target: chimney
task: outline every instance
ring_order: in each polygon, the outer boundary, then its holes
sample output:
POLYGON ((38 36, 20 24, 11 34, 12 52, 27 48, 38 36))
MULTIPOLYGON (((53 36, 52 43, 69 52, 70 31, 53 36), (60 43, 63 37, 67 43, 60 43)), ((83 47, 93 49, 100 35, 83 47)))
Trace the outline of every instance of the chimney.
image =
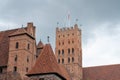
POLYGON ((33 27, 33 22, 29 22, 28 24, 27 22, 27 27, 33 27))

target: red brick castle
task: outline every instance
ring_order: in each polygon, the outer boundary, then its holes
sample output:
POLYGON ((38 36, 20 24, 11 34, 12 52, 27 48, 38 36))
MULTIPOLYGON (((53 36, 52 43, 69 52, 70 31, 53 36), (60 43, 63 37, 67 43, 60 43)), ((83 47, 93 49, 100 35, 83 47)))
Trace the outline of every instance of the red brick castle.
POLYGON ((82 67, 82 53, 81 32, 81 28, 80 30, 77 24, 70 28, 56 28, 56 42, 55 55, 52 49, 50 44, 43 44, 41 40, 37 45, 36 43, 35 31, 36 27, 32 24, 34 23, 28 23, 26 27, 15 29, 3 31, 0 32, 0 80, 119 80, 120 78, 120 64, 104 66, 90 67, 85 67, 87 68, 82 67))

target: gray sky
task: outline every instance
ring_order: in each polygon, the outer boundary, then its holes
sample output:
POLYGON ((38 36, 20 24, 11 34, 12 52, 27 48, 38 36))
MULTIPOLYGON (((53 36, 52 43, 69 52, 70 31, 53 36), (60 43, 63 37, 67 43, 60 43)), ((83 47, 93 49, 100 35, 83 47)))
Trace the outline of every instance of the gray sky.
POLYGON ((76 22, 75 20, 78 19, 78 25, 83 25, 80 27, 82 30, 82 34, 83 62, 83 66, 96 66, 101 65, 116 64, 120 64, 120 0, 0 0, 0 31, 10 29, 19 28, 17 27, 22 27, 22 23, 25 27, 28 21, 29 22, 33 22, 36 27, 37 37, 37 42, 41 39, 45 44, 47 41, 47 37, 49 34, 50 38, 50 44, 51 42, 53 49, 55 46, 55 31, 58 21, 60 28, 65 27, 66 24, 68 24, 67 17, 68 14, 70 14, 70 23, 72 27, 76 22))

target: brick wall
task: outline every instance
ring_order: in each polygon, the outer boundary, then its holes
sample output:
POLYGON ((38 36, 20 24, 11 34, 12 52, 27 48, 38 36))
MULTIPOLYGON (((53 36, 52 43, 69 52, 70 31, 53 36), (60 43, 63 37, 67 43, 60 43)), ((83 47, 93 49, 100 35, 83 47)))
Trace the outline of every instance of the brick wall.
POLYGON ((56 49, 55 54, 59 64, 61 64, 65 66, 69 72, 71 77, 72 77, 72 80, 77 80, 82 79, 82 51, 81 36, 81 30, 79 29, 77 24, 75 24, 74 27, 68 28, 60 28, 62 29, 56 28, 56 49))
POLYGON ((19 73, 7 72, 9 73, 4 73, 0 74, 0 80, 22 80, 22 79, 19 73))

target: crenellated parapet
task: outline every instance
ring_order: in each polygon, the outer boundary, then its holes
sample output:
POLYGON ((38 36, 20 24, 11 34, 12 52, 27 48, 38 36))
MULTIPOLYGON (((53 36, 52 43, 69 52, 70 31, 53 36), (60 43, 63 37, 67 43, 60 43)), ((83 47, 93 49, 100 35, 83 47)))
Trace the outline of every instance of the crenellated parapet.
POLYGON ((56 30, 56 32, 63 32, 75 30, 79 30, 78 25, 76 24, 72 27, 65 27, 61 28, 57 27, 56 30))

